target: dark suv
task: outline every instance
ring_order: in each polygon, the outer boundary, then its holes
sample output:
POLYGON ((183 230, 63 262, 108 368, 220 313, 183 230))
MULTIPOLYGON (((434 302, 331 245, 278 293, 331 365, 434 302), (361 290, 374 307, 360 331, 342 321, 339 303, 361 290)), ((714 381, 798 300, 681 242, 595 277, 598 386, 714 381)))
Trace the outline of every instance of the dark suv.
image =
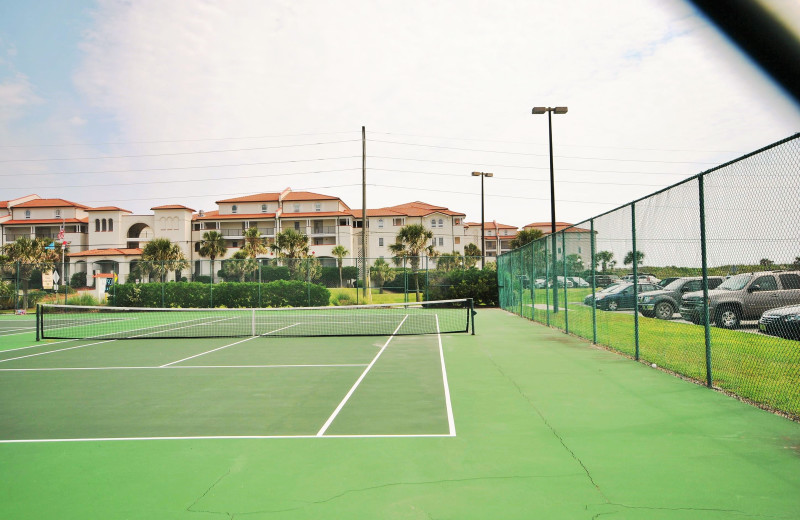
MULTIPOLYGON (((667 320, 672 318, 674 313, 680 308, 681 297, 687 292, 702 291, 702 277, 680 277, 675 279, 670 283, 659 290, 638 295, 638 308, 642 315, 646 317, 655 317, 659 319, 667 320)), ((723 277, 708 277, 708 287, 710 290, 718 287, 723 281, 723 277)))
MULTIPOLYGON (((591 306, 593 301, 596 301, 596 308, 604 310, 615 311, 619 309, 636 308, 636 301, 634 297, 634 283, 622 283, 605 290, 597 292, 594 296, 590 294, 585 297, 584 304, 591 306)), ((654 284, 648 284, 640 283, 638 287, 638 292, 643 293, 657 290, 659 288, 654 284)))
MULTIPOLYGON (((763 272, 739 274, 726 280, 716 289, 709 292, 709 317, 717 326, 730 329, 738 328, 742 320, 757 320, 765 311, 779 307, 800 304, 800 271, 769 271, 763 272)), ((701 323, 703 319, 703 292, 691 292, 683 295, 680 311, 682 317, 695 323, 701 323)))

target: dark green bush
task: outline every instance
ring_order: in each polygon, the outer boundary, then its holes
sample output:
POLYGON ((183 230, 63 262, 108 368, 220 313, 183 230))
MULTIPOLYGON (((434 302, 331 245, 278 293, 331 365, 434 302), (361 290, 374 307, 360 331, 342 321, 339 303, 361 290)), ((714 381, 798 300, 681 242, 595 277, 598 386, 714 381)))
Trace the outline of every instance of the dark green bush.
POLYGON ((87 277, 86 272, 80 271, 72 274, 70 281, 70 285, 72 288, 87 287, 87 277))
MULTIPOLYGON (((259 306, 259 284, 250 282, 224 282, 212 285, 195 282, 172 282, 168 283, 120 284, 115 287, 115 295, 108 295, 115 306, 204 308, 224 306, 230 308, 259 306)), ((261 297, 261 307, 312 306, 328 306, 330 298, 330 293, 327 288, 314 284, 307 286, 306 282, 296 281, 278 280, 260 285, 261 297)))
POLYGON ((429 277, 430 287, 429 285, 428 299, 433 300, 472 298, 476 306, 498 306, 497 271, 488 267, 483 270, 473 268, 462 270, 454 270, 446 273, 436 272, 429 277))

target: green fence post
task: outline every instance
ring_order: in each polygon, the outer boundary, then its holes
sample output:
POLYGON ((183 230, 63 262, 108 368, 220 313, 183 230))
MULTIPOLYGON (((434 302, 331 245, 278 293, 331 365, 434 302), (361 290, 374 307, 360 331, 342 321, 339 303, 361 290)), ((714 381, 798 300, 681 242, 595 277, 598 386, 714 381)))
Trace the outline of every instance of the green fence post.
POLYGON ((16 265, 15 288, 15 310, 19 309, 20 301, 19 303, 20 280, 21 262, 17 261, 16 265))
POLYGON ((531 278, 530 282, 531 298, 531 320, 535 319, 535 299, 536 291, 535 293, 536 271, 536 264, 535 257, 536 249, 535 247, 536 241, 530 242, 531 250, 531 278))
POLYGON ((213 301, 213 294, 214 278, 214 274, 213 259, 211 262, 211 272, 210 293, 210 308, 214 308, 213 301))
POLYGON ((703 314, 705 349, 706 377, 706 386, 711 389, 713 385, 712 372, 712 368, 710 326, 708 286, 707 251, 705 220, 704 187, 704 176, 698 176, 700 231, 702 281, 703 299, 703 314))
POLYGON ((568 303, 567 280, 566 242, 565 239, 566 235, 566 231, 562 230, 561 234, 562 242, 562 258, 563 268, 564 290, 564 299, 563 303, 565 324, 565 332, 568 333, 569 331, 568 316, 568 303))
POLYGON ((545 244, 545 282, 546 304, 546 325, 550 327, 550 291, 547 285, 550 281, 550 260, 547 256, 548 241, 546 239, 545 244))
POLYGON ((258 259, 258 307, 262 307, 262 297, 261 293, 262 287, 261 289, 262 279, 262 259, 258 259))
POLYGON ((639 331, 639 327, 638 296, 638 259, 636 243, 636 228, 635 203, 631 203, 632 225, 632 250, 634 301, 634 328, 635 350, 635 360, 639 360, 640 356, 639 331))
POLYGON ((590 219, 590 230, 591 266, 592 299, 593 343, 597 344, 597 331, 596 308, 595 295, 596 297, 596 259, 595 261, 596 250, 594 226, 594 219, 590 219))

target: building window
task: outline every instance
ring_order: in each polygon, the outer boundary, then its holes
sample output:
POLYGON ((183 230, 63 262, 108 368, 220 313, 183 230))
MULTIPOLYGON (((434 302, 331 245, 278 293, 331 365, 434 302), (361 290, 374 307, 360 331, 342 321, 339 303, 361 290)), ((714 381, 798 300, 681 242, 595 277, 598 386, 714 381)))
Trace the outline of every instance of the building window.
POLYGON ((109 231, 113 231, 113 219, 109 219, 108 222, 108 229, 109 231))
POLYGON ((443 219, 439 219, 438 222, 438 226, 441 228, 443 228, 443 219))
POLYGON ((102 230, 103 232, 107 231, 107 223, 106 219, 102 219, 102 230))
POLYGON ((199 252, 200 248, 201 247, 199 242, 195 242, 194 249, 195 252, 199 252))
POLYGON ((460 237, 455 237, 454 240, 456 245, 460 244, 460 237))
POLYGON ((459 218, 455 218, 454 220, 454 224, 456 225, 460 225, 461 223, 461 219, 459 218))
POLYGON ((60 209, 56 209, 55 212, 55 218, 61 218, 61 211, 60 209))
POLYGON ((294 224, 294 229, 297 231, 301 230, 300 229, 300 223, 299 221, 295 221, 294 224))
POLYGON ((439 237, 438 242, 439 240, 439 246, 443 246, 444 245, 444 241, 443 237, 439 237))
POLYGON ((384 220, 382 219, 378 219, 378 226, 379 228, 383 228, 384 226, 384 220))
POLYGON ((26 210, 25 213, 25 218, 30 220, 31 214, 30 210, 26 210))
POLYGON ((233 241, 232 243, 232 247, 236 248, 238 247, 238 243, 237 241, 233 241))
POLYGON ((321 210, 321 203, 315 203, 315 210, 316 212, 320 212, 321 210))
POLYGON ((393 218, 393 226, 403 226, 404 224, 404 218, 393 218))
POLYGON ((235 214, 238 212, 238 207, 237 205, 233 205, 232 208, 232 213, 235 214))
POLYGON ((100 230, 100 221, 101 220, 97 219, 95 221, 95 232, 99 232, 100 230))
POLYGON ((582 249, 579 245, 578 250, 578 254, 582 254, 582 249))
POLYGON ((300 212, 300 205, 301 204, 297 203, 293 205, 293 212, 297 213, 300 212))
POLYGON ((379 246, 384 246, 384 238, 379 238, 378 243, 379 246))
POLYGON ((262 204, 261 207, 261 211, 262 213, 266 213, 267 211, 267 204, 262 204))
POLYGON ((432 219, 431 222, 431 227, 434 228, 437 226, 436 223, 436 219, 432 219))

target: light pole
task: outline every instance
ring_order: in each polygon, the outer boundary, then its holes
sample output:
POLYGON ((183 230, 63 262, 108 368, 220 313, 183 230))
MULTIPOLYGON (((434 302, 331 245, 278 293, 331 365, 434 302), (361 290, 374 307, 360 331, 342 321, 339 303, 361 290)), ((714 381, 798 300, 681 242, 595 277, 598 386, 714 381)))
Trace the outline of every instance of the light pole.
POLYGON ((472 172, 472 176, 481 176, 481 268, 483 269, 485 265, 485 229, 484 206, 484 177, 493 177, 493 173, 483 172, 472 172))
POLYGON ((561 114, 566 114, 569 107, 534 107, 531 114, 548 114, 549 134, 550 179, 551 205, 551 227, 552 245, 553 299, 553 312, 558 312, 558 287, 556 270, 557 258, 556 223, 555 206, 554 183, 553 153, 552 138, 552 113, 561 114))

